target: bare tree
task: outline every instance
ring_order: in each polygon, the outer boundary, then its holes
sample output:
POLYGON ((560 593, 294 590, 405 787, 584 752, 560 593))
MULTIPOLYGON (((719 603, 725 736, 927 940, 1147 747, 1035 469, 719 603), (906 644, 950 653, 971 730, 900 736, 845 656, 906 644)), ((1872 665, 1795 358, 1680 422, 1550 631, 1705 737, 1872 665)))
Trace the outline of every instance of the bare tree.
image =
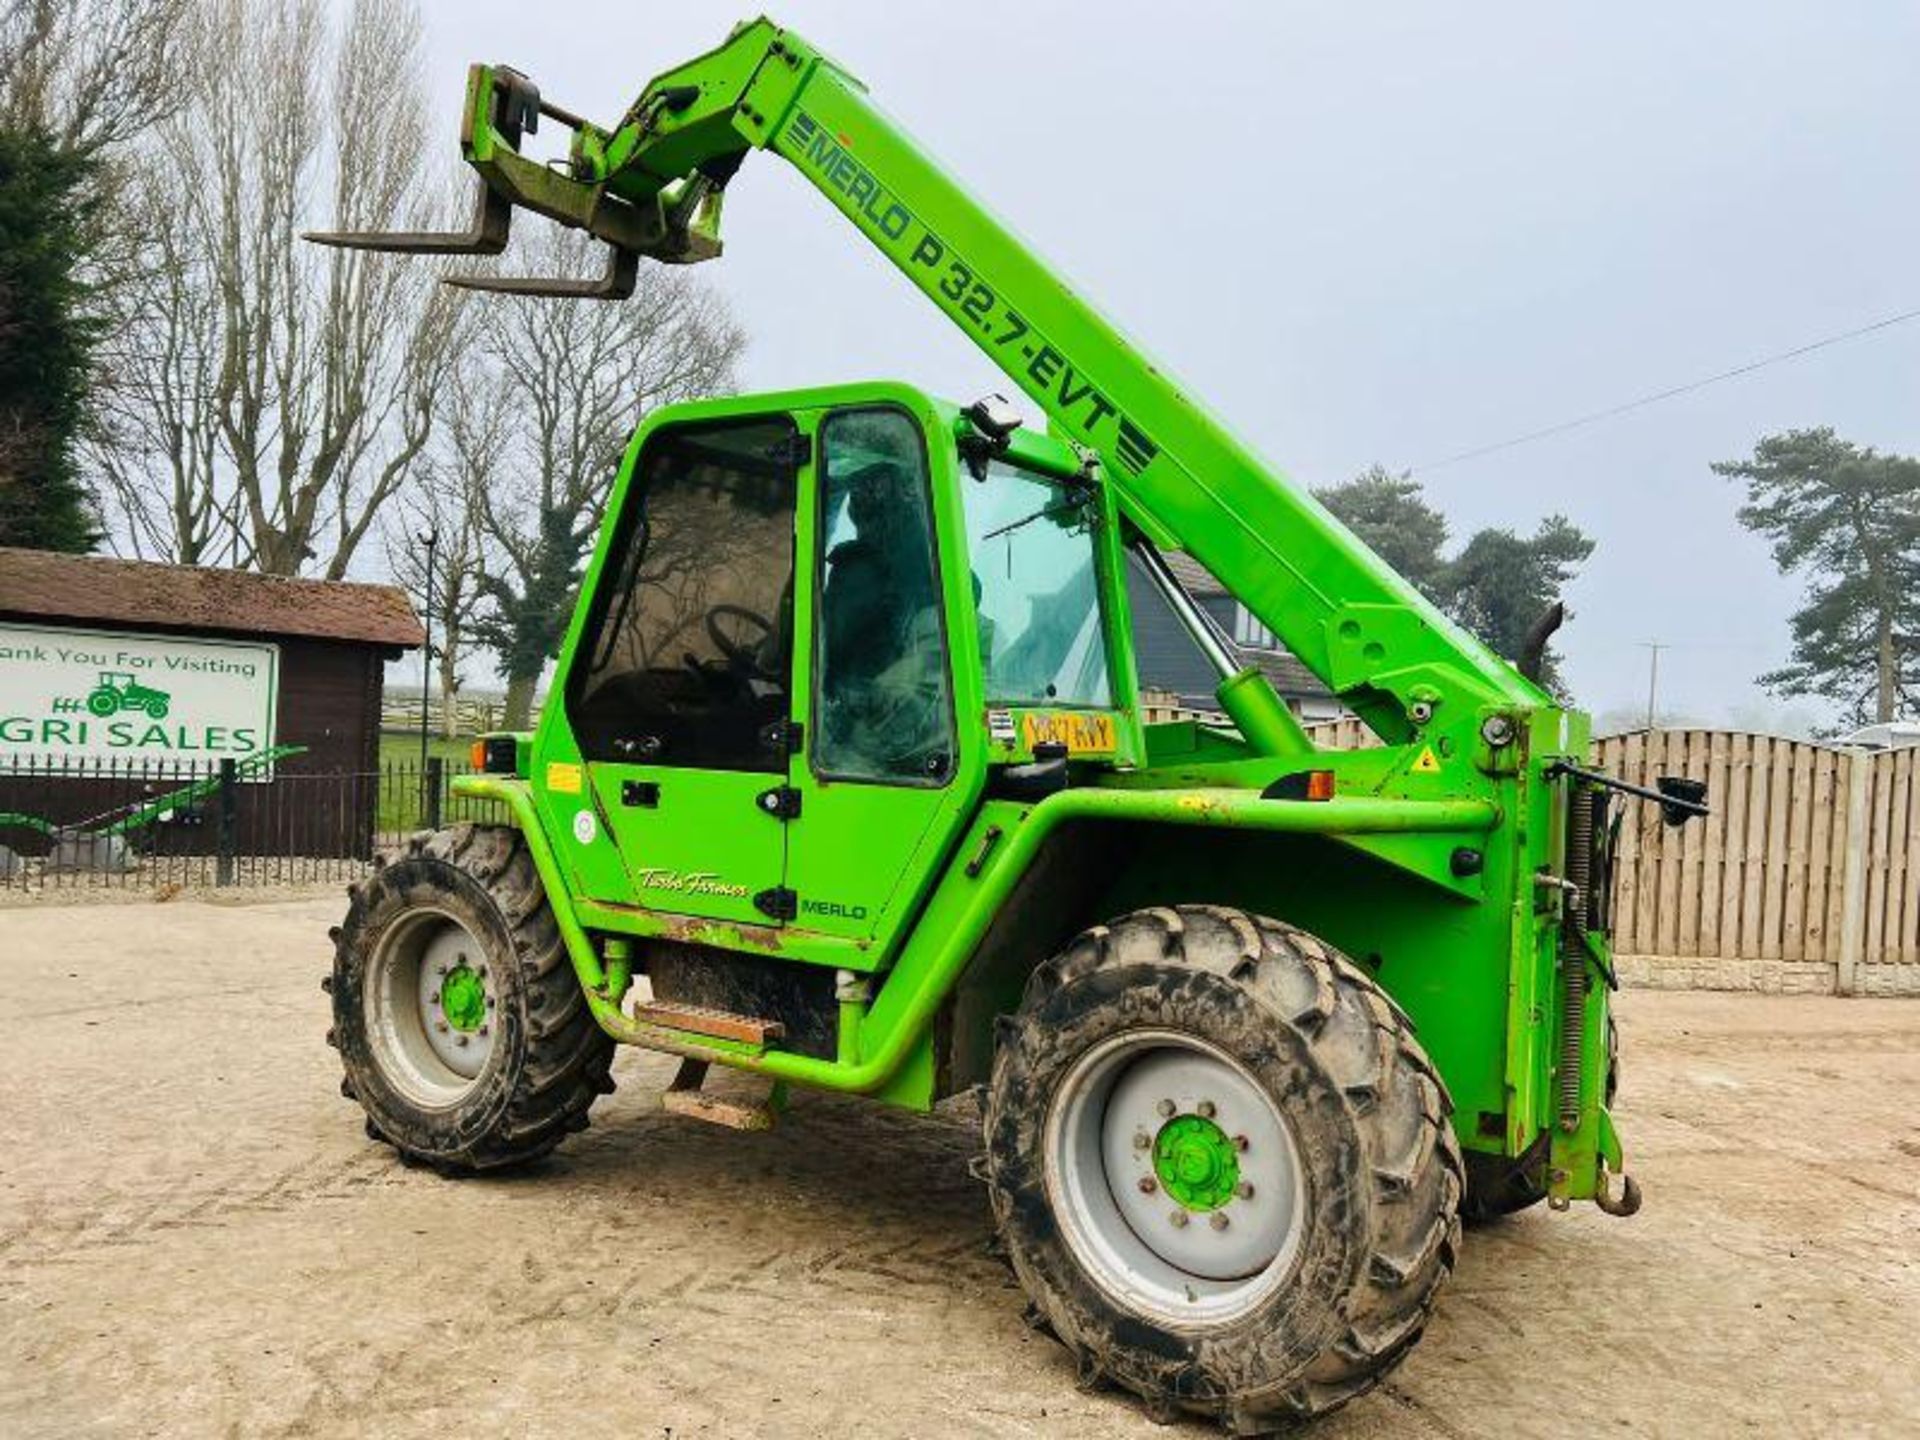
POLYGON ((417 608, 432 620, 434 675, 442 716, 442 733, 450 738, 459 733, 456 701, 463 682, 463 667, 475 648, 474 622, 484 599, 482 584, 486 566, 484 514, 490 502, 489 488, 513 425, 501 374, 483 369, 453 392, 439 453, 383 524, 382 536, 390 573, 411 595, 417 608), (431 595, 428 583, 428 551, 420 537, 430 533, 437 539, 432 551, 431 595))
MULTIPOLYGON (((504 383, 501 403, 515 421, 510 443, 489 445, 488 459, 471 456, 466 470, 478 488, 472 499, 485 531, 490 559, 481 585, 489 604, 475 636, 496 654, 507 681, 506 725, 525 726, 538 678, 564 638, 582 570, 602 522, 620 456, 638 420, 661 404, 730 390, 745 338, 721 299, 698 278, 676 268, 646 265, 633 298, 621 304, 568 304, 513 298, 490 299, 481 324, 489 363, 504 383)), ((574 233, 555 230, 533 246, 528 265, 541 273, 582 273, 597 262, 593 245, 574 233)))
POLYGON ((336 32, 319 0, 197 0, 186 106, 162 128, 136 179, 141 205, 162 218, 126 304, 130 337, 115 368, 126 414, 119 444, 102 461, 125 543, 136 552, 185 561, 215 561, 287 575, 311 568, 332 579, 345 575, 381 513, 424 461, 460 343, 462 297, 438 285, 436 267, 400 258, 315 248, 297 238, 308 223, 348 229, 407 228, 440 197, 427 169, 418 12, 411 0, 354 0, 336 32), (315 72, 330 76, 315 104, 315 72))
POLYGON ((61 148, 89 158, 130 140, 143 129, 174 111, 184 100, 185 22, 196 0, 0 0, 0 128, 41 130, 61 148))
MULTIPOLYGON (((235 520, 212 405, 220 359, 220 330, 216 308, 207 302, 213 270, 187 227, 157 224, 146 237, 141 280, 119 286, 113 300, 120 323, 108 331, 101 359, 116 403, 103 408, 92 451, 103 489, 119 513, 122 546, 135 554, 190 564, 209 563, 235 520)), ((150 195, 158 183, 141 177, 134 182, 138 194, 150 195)))

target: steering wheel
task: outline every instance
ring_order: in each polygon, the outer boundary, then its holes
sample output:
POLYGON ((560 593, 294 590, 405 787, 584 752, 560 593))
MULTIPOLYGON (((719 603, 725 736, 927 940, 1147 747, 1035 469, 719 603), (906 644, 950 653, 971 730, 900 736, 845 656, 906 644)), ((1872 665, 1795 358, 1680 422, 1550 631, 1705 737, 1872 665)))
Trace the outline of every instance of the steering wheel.
POLYGON ((735 671, 751 676, 769 678, 760 658, 774 633, 773 621, 740 605, 724 603, 712 607, 705 616, 705 625, 709 638, 735 671), (742 625, 759 633, 753 638, 729 633, 723 621, 733 621, 736 632, 742 625))

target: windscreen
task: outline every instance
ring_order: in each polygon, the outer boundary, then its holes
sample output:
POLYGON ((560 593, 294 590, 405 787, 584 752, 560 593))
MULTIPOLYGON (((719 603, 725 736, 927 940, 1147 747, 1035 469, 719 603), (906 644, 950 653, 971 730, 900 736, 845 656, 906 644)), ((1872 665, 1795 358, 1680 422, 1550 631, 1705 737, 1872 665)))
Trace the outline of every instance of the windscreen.
POLYGON ((988 464, 985 479, 962 478, 962 492, 988 700, 993 703, 1095 707, 1111 706, 1111 693, 1097 577, 1096 551, 1097 503, 1090 492, 997 461, 988 464))

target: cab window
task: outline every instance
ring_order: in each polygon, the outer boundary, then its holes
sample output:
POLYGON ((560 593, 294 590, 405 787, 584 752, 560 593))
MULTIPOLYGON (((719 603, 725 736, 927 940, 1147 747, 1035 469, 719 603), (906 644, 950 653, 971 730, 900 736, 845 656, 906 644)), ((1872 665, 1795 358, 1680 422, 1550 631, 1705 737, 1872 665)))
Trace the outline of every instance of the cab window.
POLYGON ((1112 704, 1096 564, 1096 502, 1089 492, 995 460, 981 480, 963 483, 963 502, 976 597, 987 700, 1003 704, 1103 708, 1112 704))
POLYGON ((920 426, 905 413, 887 409, 836 412, 820 429, 820 562, 815 653, 816 688, 814 767, 825 776, 903 783, 943 783, 953 766, 955 731, 934 541, 928 469, 920 426))
POLYGON ((719 769, 783 771, 788 753, 779 725, 789 714, 795 485, 793 426, 786 417, 758 418, 662 430, 646 443, 590 614, 581 663, 569 681, 569 714, 586 758, 719 769))

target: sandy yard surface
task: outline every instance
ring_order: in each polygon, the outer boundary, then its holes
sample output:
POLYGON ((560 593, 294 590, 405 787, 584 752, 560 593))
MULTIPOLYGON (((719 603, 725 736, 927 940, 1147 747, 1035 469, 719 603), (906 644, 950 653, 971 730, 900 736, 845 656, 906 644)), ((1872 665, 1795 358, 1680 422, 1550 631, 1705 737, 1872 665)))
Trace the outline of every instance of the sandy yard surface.
MULTIPOLYGON (((343 897, 256 905, 37 905, 0 911, 0 1081, 9 1151, 0 1163, 0 1434, 708 1436, 1178 1436, 1208 1429, 1152 1426, 1123 1395, 1078 1392, 1064 1351, 1021 1324, 1022 1299, 987 1248, 988 1205, 965 1165, 977 1145, 970 1105, 926 1118, 805 1094, 773 1135, 738 1135, 658 1111, 669 1062, 626 1053, 590 1130, 525 1176, 460 1182, 400 1166, 341 1095, 320 980, 343 897)), ((1920 1003, 1639 992, 1625 996, 1622 1128, 1648 1203, 1636 1219, 1537 1211, 1474 1233, 1425 1339, 1388 1385, 1311 1432, 1319 1437, 1920 1435, 1920 1003)))

